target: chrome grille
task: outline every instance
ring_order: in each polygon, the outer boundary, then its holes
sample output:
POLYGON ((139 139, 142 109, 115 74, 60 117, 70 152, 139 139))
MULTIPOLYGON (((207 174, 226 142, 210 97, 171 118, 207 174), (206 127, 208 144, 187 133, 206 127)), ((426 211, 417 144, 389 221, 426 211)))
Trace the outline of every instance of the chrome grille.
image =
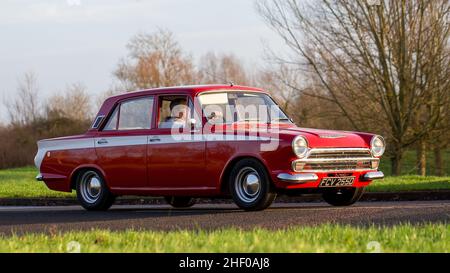
POLYGON ((312 159, 315 158, 358 158, 371 157, 371 153, 369 149, 356 149, 342 150, 320 149, 312 149, 309 154, 308 158, 312 159))
POLYGON ((353 171, 372 170, 378 168, 379 159, 372 157, 370 150, 362 148, 351 148, 347 149, 311 149, 307 157, 307 158, 294 161, 292 166, 294 171, 311 172, 345 171, 353 171))

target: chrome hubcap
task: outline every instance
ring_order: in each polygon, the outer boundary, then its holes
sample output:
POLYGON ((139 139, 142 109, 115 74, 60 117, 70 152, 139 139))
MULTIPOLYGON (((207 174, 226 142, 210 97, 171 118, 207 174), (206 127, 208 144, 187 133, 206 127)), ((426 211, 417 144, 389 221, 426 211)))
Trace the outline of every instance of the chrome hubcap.
POLYGON ((83 175, 81 179, 80 192, 82 197, 86 202, 91 203, 95 203, 99 198, 102 190, 101 179, 96 173, 92 171, 89 171, 84 174, 83 175))
POLYGON ((250 167, 246 167, 241 169, 236 177, 235 184, 235 189, 238 196, 241 200, 249 203, 254 201, 258 198, 260 191, 261 184, 261 180, 257 171, 250 167))

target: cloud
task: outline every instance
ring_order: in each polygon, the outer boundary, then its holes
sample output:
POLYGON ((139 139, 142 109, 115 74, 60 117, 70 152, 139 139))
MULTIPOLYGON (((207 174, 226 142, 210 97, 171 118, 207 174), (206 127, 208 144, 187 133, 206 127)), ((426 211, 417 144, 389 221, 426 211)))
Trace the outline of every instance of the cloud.
POLYGON ((2 5, 0 12, 0 25, 17 24, 42 23, 93 23, 110 22, 119 16, 126 16, 142 14, 147 10, 152 10, 160 6, 162 2, 158 0, 134 0, 126 1, 112 0, 108 1, 104 0, 47 0, 40 1, 22 0, 7 0, 2 5))

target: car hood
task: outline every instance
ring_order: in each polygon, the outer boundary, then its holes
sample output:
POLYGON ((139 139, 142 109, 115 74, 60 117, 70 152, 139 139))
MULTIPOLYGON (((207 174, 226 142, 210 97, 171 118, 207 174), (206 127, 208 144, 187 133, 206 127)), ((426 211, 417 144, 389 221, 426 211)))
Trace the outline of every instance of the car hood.
POLYGON ((370 148, 370 143, 374 134, 359 132, 344 131, 319 129, 303 128, 298 127, 294 124, 288 123, 271 124, 245 123, 236 123, 230 126, 225 126, 223 130, 233 132, 239 131, 242 133, 252 132, 257 131, 263 135, 267 133, 269 134, 271 138, 277 138, 283 141, 291 142, 295 137, 300 135, 305 137, 307 140, 310 148, 370 148))
POLYGON ((310 148, 369 148, 371 139, 374 135, 372 134, 358 132, 354 132, 333 130, 323 130, 319 129, 303 128, 293 126, 291 127, 283 128, 281 127, 276 130, 272 130, 272 133, 276 133, 277 130, 280 135, 286 135, 294 137, 298 135, 304 136, 307 140, 310 148))

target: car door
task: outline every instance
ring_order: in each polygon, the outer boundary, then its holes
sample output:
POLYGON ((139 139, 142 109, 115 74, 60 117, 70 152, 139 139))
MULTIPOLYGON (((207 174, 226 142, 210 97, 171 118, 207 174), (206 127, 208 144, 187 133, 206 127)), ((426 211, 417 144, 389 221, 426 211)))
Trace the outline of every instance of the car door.
POLYGON ((137 189, 147 187, 147 147, 148 135, 151 130, 153 117, 154 100, 153 96, 147 96, 128 99, 120 102, 115 108, 104 128, 100 131, 95 139, 95 146, 98 159, 98 164, 104 172, 106 180, 111 188, 118 189, 137 189))
MULTIPOLYGON (((189 122, 193 112, 192 102, 189 96, 173 94, 175 95, 162 95, 158 96, 158 107, 155 128, 149 136, 148 151, 148 164, 149 184, 152 189, 157 191, 196 190, 206 190, 214 188, 212 184, 205 175, 205 142, 201 134, 201 130, 194 126, 191 128, 189 122), (188 109, 189 116, 185 117, 186 127, 175 129, 163 126, 171 112, 168 106, 176 100, 185 99, 188 109)), ((202 124, 197 121, 197 124, 202 124)))

